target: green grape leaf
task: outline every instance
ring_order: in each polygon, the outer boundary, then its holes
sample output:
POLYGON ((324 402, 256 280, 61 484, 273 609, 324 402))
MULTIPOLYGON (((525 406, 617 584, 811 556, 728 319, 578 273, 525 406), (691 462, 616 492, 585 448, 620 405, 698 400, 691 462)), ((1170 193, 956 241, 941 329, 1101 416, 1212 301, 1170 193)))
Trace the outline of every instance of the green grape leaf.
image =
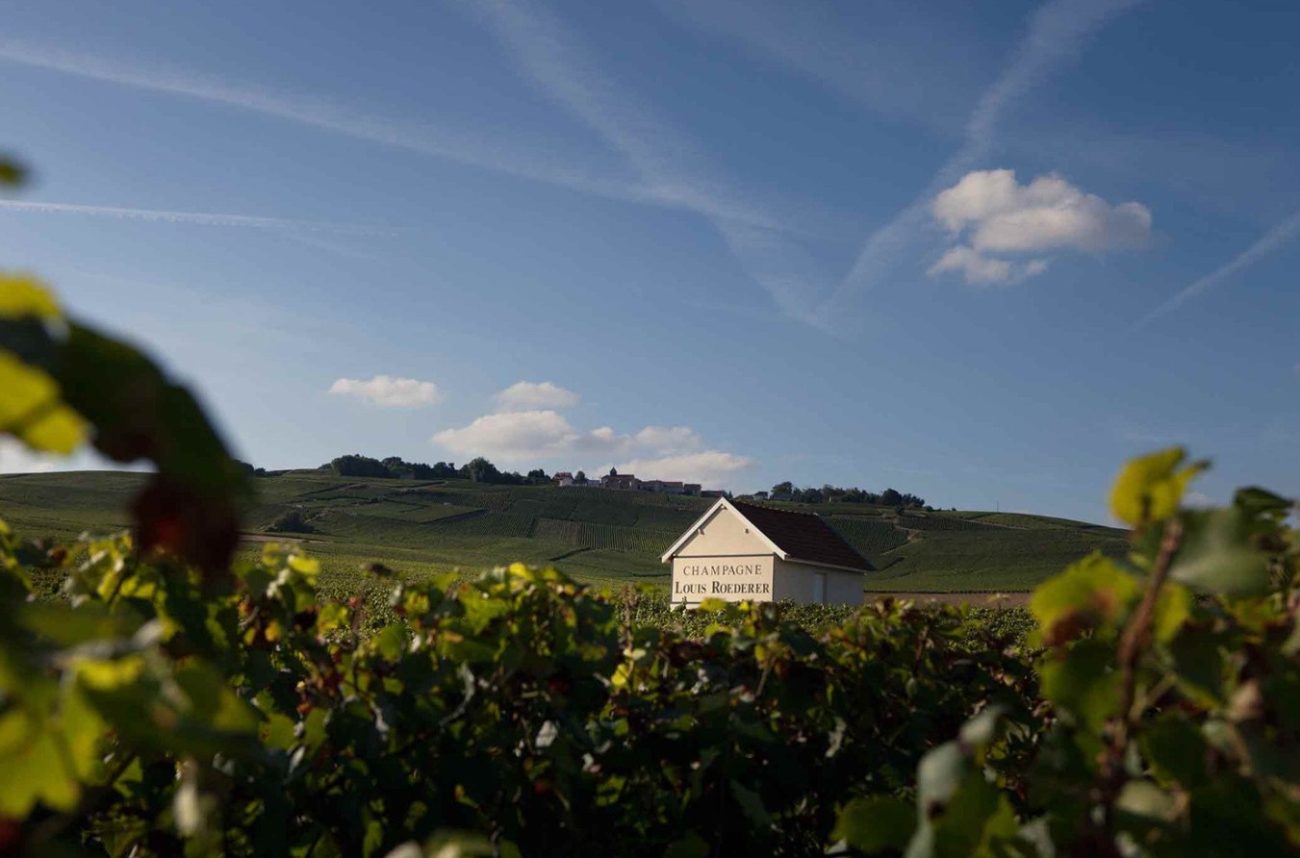
POLYGON ((71 646, 91 641, 127 638, 134 634, 142 624, 141 618, 125 611, 111 612, 105 604, 98 601, 88 600, 74 609, 63 603, 49 602, 36 602, 23 605, 18 615, 19 622, 25 627, 53 642, 63 646, 71 646))
POLYGON ((1207 776, 1206 765, 1207 744, 1200 730, 1192 723, 1179 713, 1165 713, 1144 729, 1140 742, 1142 750, 1158 780, 1164 784, 1177 783, 1187 789, 1198 787, 1205 782, 1207 776))
POLYGON ((27 180, 27 170, 23 165, 9 157, 0 157, 0 185, 11 186, 19 186, 27 180))
POLYGON ((1295 505, 1295 501, 1278 495, 1262 488, 1252 486, 1239 489, 1234 493, 1233 506, 1252 516, 1263 514, 1284 514, 1290 511, 1295 505))
MULTIPOLYGON (((62 312, 52 292, 45 287, 38 279, 25 275, 12 275, 0 274, 0 319, 12 320, 29 318, 47 321, 61 318, 62 312)), ((0 341, 0 345, 8 347, 7 343, 0 341)))
POLYGON ((1070 566, 1062 573, 1040 584, 1031 596, 1029 610, 1038 623, 1044 642, 1050 645, 1058 645, 1072 640, 1088 629, 1117 625, 1140 595, 1140 586, 1136 578, 1121 569, 1100 553, 1094 553, 1070 566))
POLYGON ((759 795, 732 778, 728 784, 732 796, 739 806, 748 821, 761 830, 769 830, 772 826, 772 820, 759 795))
POLYGON ((1191 591, 1176 583, 1168 582, 1162 588, 1158 596, 1155 608, 1153 623, 1154 639, 1160 643, 1167 643, 1175 637, 1192 614, 1195 599, 1191 591))
POLYGON ((854 848, 869 853, 887 849, 902 850, 908 845, 916 828, 916 810, 912 803, 893 796, 870 796, 854 799, 841 809, 831 836, 833 840, 845 842, 854 848))
POLYGON ((400 624, 394 623, 386 626, 373 637, 374 644, 379 653, 388 661, 397 661, 402 655, 406 645, 407 637, 405 627, 400 624))
POLYGON ((63 454, 71 453, 83 442, 87 434, 85 425, 78 415, 61 402, 58 384, 43 370, 30 366, 7 351, 0 349, 0 430, 13 434, 34 450, 63 454))
POLYGON ((59 739, 49 724, 37 720, 23 710, 14 708, 0 715, 0 817, 24 818, 39 801, 57 810, 71 810, 80 796, 80 785, 65 765, 59 739))
POLYGON ((1114 657, 1113 648, 1100 640, 1080 640, 1070 648, 1047 656, 1040 668, 1043 695, 1070 714, 1081 724, 1098 734, 1108 718, 1115 714, 1119 704, 1120 692, 1120 674, 1111 668, 1114 657))
POLYGON ((1180 468, 1186 457, 1185 451, 1178 446, 1130 460, 1121 470, 1114 483, 1111 495, 1111 509, 1116 518, 1135 526, 1165 519, 1176 511, 1187 486, 1208 464, 1199 461, 1180 468))
POLYGON ((697 833, 693 831, 669 844, 664 853, 664 858, 707 858, 712 853, 709 844, 697 833))
POLYGON ((1269 580, 1266 558, 1248 544, 1248 527, 1240 512, 1234 509, 1221 509, 1188 516, 1188 533, 1170 571, 1170 578, 1200 592, 1238 596, 1262 594, 1268 590, 1269 580))

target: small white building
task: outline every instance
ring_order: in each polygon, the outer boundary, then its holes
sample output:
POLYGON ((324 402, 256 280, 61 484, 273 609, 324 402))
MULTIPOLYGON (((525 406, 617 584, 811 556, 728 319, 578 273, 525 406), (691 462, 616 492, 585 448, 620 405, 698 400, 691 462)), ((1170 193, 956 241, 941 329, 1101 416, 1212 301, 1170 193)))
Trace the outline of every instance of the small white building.
POLYGON ((661 562, 672 564, 671 602, 694 607, 707 597, 730 601, 771 601, 788 600, 800 603, 857 604, 864 602, 863 575, 874 568, 820 517, 721 498, 662 555, 661 562))

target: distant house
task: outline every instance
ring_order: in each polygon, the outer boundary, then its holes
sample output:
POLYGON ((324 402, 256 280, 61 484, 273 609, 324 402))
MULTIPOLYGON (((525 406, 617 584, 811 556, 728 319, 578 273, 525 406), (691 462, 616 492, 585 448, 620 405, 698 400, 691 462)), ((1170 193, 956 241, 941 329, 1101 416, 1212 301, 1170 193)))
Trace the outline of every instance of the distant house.
POLYGON ((820 517, 721 498, 661 556, 661 563, 672 563, 672 602, 694 607, 707 597, 732 601, 762 601, 789 600, 801 603, 838 604, 860 604, 863 600, 863 576, 874 568, 820 517))
POLYGON ((619 490, 637 490, 641 484, 634 475, 612 473, 600 478, 600 485, 602 488, 619 490))
MULTIPOLYGON (((619 474, 613 468, 609 474, 581 483, 569 472, 558 472, 551 478, 554 485, 563 487, 584 485, 614 490, 639 491, 676 495, 700 496, 703 492, 700 484, 657 479, 641 480, 630 474, 619 474)), ((706 495, 713 497, 721 496, 722 491, 711 491, 706 495)))

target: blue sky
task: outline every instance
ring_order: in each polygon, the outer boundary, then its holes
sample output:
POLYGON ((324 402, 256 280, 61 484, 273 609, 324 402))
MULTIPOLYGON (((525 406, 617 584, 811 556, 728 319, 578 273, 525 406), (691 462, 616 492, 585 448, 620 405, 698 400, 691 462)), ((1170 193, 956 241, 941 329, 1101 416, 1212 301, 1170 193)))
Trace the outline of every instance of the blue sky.
MULTIPOLYGON (((266 467, 314 466, 344 451, 461 462, 479 452, 508 467, 619 468, 745 490, 784 480, 910 490, 942 506, 1028 510, 1104 521, 1104 491, 1122 458, 1176 442, 1217 462, 1200 491, 1217 501, 1245 482, 1300 494, 1300 290, 1300 126, 1297 4, 1131 2, 794 4, 664 0, 640 4, 391 3, 372 10, 315 4, 26 3, 8 6, 0 47, 2 146, 32 164, 37 180, 0 204, 0 260, 46 277, 74 312, 147 345, 201 392, 240 455, 266 467)), ((7 446, 0 470, 42 466, 7 446)))

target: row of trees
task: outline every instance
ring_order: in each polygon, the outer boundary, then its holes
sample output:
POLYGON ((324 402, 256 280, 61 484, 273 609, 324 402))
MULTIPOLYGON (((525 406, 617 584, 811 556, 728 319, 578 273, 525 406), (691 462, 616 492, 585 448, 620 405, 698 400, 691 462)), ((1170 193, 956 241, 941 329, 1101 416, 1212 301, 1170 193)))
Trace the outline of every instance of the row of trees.
POLYGON ((773 486, 769 495, 773 500, 786 500, 804 503, 819 503, 828 502, 857 503, 881 506, 911 508, 925 508, 926 504, 924 499, 913 494, 900 492, 892 488, 888 488, 879 493, 868 491, 857 487, 841 488, 826 484, 819 488, 814 487, 798 488, 789 481, 784 481, 773 486))
POLYGON ((534 469, 525 474, 514 471, 502 471, 485 457, 478 457, 458 468, 451 462, 437 462, 432 465, 419 462, 408 462, 396 456, 387 457, 381 460, 358 454, 349 454, 337 457, 322 467, 339 476, 383 478, 399 478, 406 476, 416 479, 444 479, 461 478, 483 483, 510 485, 533 485, 549 483, 550 478, 542 468, 534 469))

